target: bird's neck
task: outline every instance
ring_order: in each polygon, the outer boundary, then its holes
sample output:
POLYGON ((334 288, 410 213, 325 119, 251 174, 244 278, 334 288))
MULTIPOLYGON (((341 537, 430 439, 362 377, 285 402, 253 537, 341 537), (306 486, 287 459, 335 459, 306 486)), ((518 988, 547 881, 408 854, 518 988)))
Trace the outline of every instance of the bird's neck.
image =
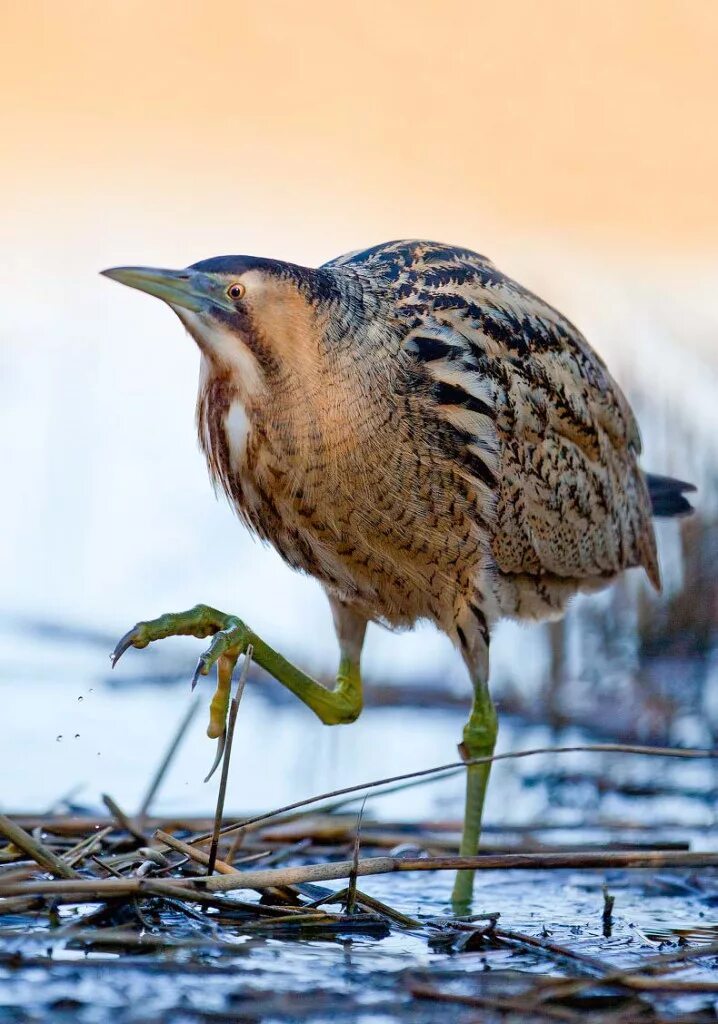
POLYGON ((196 418, 199 437, 214 485, 222 488, 233 505, 242 513, 253 492, 272 489, 275 493, 303 491, 312 480, 323 487, 340 486, 347 475, 347 464, 361 447, 375 449, 380 443, 381 418, 376 399, 386 389, 374 378, 383 371, 381 358, 370 358, 360 345, 344 337, 339 344, 330 339, 315 361, 288 368, 270 381, 258 381, 254 375, 234 372, 202 357, 196 418))

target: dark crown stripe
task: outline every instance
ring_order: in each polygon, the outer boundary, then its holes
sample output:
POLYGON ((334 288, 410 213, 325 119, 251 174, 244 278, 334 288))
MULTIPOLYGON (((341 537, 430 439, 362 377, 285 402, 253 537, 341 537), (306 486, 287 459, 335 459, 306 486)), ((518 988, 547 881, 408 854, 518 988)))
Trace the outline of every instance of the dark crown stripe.
POLYGON ((437 403, 442 405, 463 407, 491 418, 495 418, 495 412, 487 403, 457 385, 439 381, 433 385, 433 395, 437 403))

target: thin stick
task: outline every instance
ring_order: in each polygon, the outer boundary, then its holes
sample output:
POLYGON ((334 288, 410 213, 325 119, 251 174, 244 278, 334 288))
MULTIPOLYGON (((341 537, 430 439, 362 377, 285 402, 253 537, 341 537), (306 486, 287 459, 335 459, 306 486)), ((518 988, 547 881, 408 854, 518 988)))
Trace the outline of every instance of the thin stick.
MULTIPOLYGON (((672 748, 617 744, 597 744, 559 747, 543 747, 470 759, 421 770, 345 787, 285 805, 277 809, 247 819, 219 830, 221 835, 230 834, 282 814, 326 800, 411 779, 418 779, 476 764, 483 764, 512 759, 518 759, 541 754, 558 754, 579 752, 632 754, 697 759, 709 759, 718 758, 718 749, 672 748)), ((200 844, 212 839, 213 832, 192 839, 193 844, 200 844)))
POLYGON ((553 960, 557 959, 567 961, 593 976, 600 978, 611 972, 611 966, 597 958, 569 949, 547 939, 503 928, 496 928, 493 933, 496 938, 520 945, 543 951, 548 954, 553 960))
MULTIPOLYGON (((50 831, 59 837, 84 836, 90 829, 106 827, 109 817, 85 816, 81 817, 19 814, 9 815, 13 821, 29 832, 39 828, 50 831)), ((642 833, 700 833, 715 832, 715 824, 698 822, 687 827, 683 821, 659 820, 651 823, 639 822, 630 819, 598 818, 587 822, 586 828, 598 831, 620 831, 642 833)), ((211 829, 214 817, 209 818, 205 815, 155 815, 148 816, 147 828, 173 828, 196 832, 211 829)), ((566 831, 567 824, 540 820, 528 824, 488 822, 482 825, 482 833, 521 834, 539 832, 566 831)), ((431 832, 460 831, 461 820, 440 820, 430 819, 412 827, 405 822, 381 821, 381 828, 403 829, 414 834, 419 827, 431 832)), ((338 806, 345 806, 364 798, 357 796, 315 808, 316 813, 332 821, 354 818, 349 810, 338 816, 333 813, 338 806)), ((295 822, 304 816, 298 813, 288 815, 278 826, 295 822)), ((244 825, 241 814, 231 816, 234 823, 244 825)), ((0 851, 0 866, 10 861, 0 851)), ((391 790, 381 790, 380 796, 386 795, 391 790)), ((448 778, 459 774, 458 770, 446 776, 448 778)), ((423 784, 421 779, 415 785, 423 784)))
POLYGON ((118 878, 123 878, 120 872, 116 871, 114 867, 107 863, 99 857, 93 854, 91 854, 89 858, 101 868, 106 871, 112 876, 118 878))
MULTIPOLYGON (((253 653, 253 648, 251 644, 247 647, 240 676, 235 695, 231 702, 226 729, 226 738, 214 823, 207 870, 208 875, 213 875, 217 859, 217 854, 225 801, 229 769, 234 733, 239 706, 246 682, 247 676, 253 653)), ((218 672, 225 670, 229 667, 218 664, 218 672)), ((231 680, 231 666, 229 672, 231 680)))
POLYGON ((613 910, 615 903, 615 896, 609 893, 607 886, 603 885, 603 899, 602 922, 604 937, 611 937, 613 921, 613 910))
POLYGON ((352 860, 352 868, 349 877, 345 906, 347 915, 353 914, 355 902, 357 886, 357 867, 359 863, 361 836, 361 826, 367 797, 365 796, 361 806, 357 820, 352 860))
MULTIPOLYGON (((507 940, 530 948, 543 950, 552 958, 567 961, 593 975, 592 980, 602 982, 614 973, 612 966, 599 959, 571 950, 550 940, 504 929, 496 929, 495 934, 497 938, 507 940)), ((661 976, 653 977, 639 977, 639 972, 646 969, 645 964, 643 968, 637 967, 635 972, 623 971, 613 982, 625 987, 642 991, 674 991, 679 992, 718 991, 718 982, 694 981, 676 981, 661 976)))
MULTIPOLYGON (((515 854, 462 857, 458 856, 427 858, 379 857, 360 860, 356 867, 357 876, 384 874, 393 872, 418 871, 576 869, 706 867, 718 867, 718 852, 693 853, 671 852, 594 852, 582 854, 515 854)), ((261 889, 347 878, 355 865, 351 860, 276 869, 261 869, 224 875, 177 879, 167 878, 163 884, 193 885, 206 892, 220 892, 238 889, 261 889)), ((144 880, 140 878, 114 879, 39 880, 3 884, 0 879, 0 897, 40 895, 64 896, 70 894, 80 902, 119 896, 135 895, 144 892, 144 880)))
POLYGON ((539 1005, 534 1007, 524 999, 512 996, 503 998, 488 996, 462 994, 442 991, 433 985, 419 981, 410 980, 408 986, 409 993, 416 998, 480 1008, 494 1009, 504 1014, 508 1011, 525 1013, 532 1010, 532 1018, 536 1015, 551 1020, 573 1022, 580 1018, 572 1011, 563 1007, 539 1005))
POLYGON ((146 845, 147 841, 146 837, 113 798, 107 794, 102 794, 102 800, 110 813, 118 823, 122 829, 126 831, 141 845, 146 845))
MULTIPOLYGON (((369 909, 380 916, 384 916, 393 923, 407 929, 416 930, 424 927, 423 923, 402 913, 359 890, 355 888, 355 903, 369 909)), ((346 900, 348 895, 348 887, 311 902, 308 906, 315 907, 340 903, 346 900)))
POLYGON ((64 854, 64 859, 69 863, 71 867, 75 867, 88 857, 92 855, 93 851, 113 832, 113 826, 106 826, 106 827, 90 835, 80 842, 71 850, 64 854))
POLYGON ((171 763, 198 709, 201 699, 201 694, 197 693, 187 709, 185 714, 180 722, 172 740, 149 785, 136 816, 139 826, 144 827, 146 817, 152 802, 165 777, 171 763))
POLYGON ((567 997, 597 985, 630 984, 640 976, 648 975, 648 978, 641 978, 643 982, 652 980, 652 976, 661 974, 667 970, 674 970, 686 963, 718 954, 718 942, 705 946, 677 951, 652 957, 630 968, 625 969, 613 968, 600 978, 562 978, 549 977, 538 983, 532 993, 535 1001, 567 997))
MULTIPOLYGON (((155 838, 159 840, 176 851, 184 854, 195 862, 208 867, 211 857, 206 853, 191 846, 185 842, 159 829, 155 833, 155 838)), ((215 858, 215 867, 218 872, 224 874, 240 874, 235 868, 223 861, 215 858)))
POLYGON ((35 839, 5 815, 0 814, 0 833, 43 868, 59 878, 68 879, 78 878, 79 874, 66 862, 59 857, 48 847, 35 839))
POLYGON ((652 981, 652 975, 663 975, 667 970, 674 971, 683 965, 718 953, 718 943, 714 941, 711 945, 679 950, 651 957, 634 967, 625 969, 613 968, 600 978, 559 978, 549 977, 539 982, 530 993, 537 1004, 546 999, 564 998, 581 992, 586 988, 594 988, 598 985, 623 985, 628 988, 643 988, 652 981))

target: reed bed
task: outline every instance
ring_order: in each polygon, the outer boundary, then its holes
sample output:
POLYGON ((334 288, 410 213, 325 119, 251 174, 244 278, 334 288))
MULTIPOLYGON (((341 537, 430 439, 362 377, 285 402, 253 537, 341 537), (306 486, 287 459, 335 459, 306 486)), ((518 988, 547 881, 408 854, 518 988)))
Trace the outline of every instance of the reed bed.
MULTIPOLYGON (((376 820, 350 809, 358 799, 439 778, 464 768, 460 762, 322 793, 260 815, 228 817, 224 812, 234 727, 245 677, 244 671, 231 707, 230 728, 220 761, 221 781, 214 817, 163 817, 152 814, 152 803, 191 717, 184 719, 136 814, 131 813, 108 794, 103 797, 107 815, 0 815, 0 970, 16 971, 41 965, 64 969, 55 959, 59 951, 84 951, 83 969, 160 964, 177 971, 179 954, 186 971, 220 972, 259 942, 381 940, 391 935, 410 934, 429 949, 454 956, 512 950, 529 952, 544 968, 533 973, 501 972, 490 981, 477 976, 470 992, 416 970, 404 972, 396 1019, 421 1019, 421 1014, 476 1011, 480 1016, 455 1018, 580 1021, 590 1007, 600 1007, 600 1020, 616 1024, 629 1021, 706 1021, 718 991, 717 974, 701 967, 718 959, 718 932, 711 928, 687 930, 673 949, 623 968, 545 935, 513 929, 503 922, 500 904, 474 917, 414 913, 364 892, 359 880, 371 876, 412 872, 418 878, 467 867, 498 876, 508 872, 604 872, 614 878, 639 871, 652 878, 669 872, 712 873, 718 865, 718 852, 690 848, 688 842, 642 825, 632 830, 625 823, 604 842, 554 842, 550 824, 486 830, 478 856, 457 857, 459 821, 407 822, 376 820)), ((716 751, 601 744, 526 750, 497 756, 495 760, 586 750, 618 756, 696 759, 716 758, 716 751)), ((599 917, 604 936, 611 934, 615 897, 606 889, 599 917)), ((302 1004, 310 1020, 319 999, 304 992, 291 1009, 297 1015, 302 1004)), ((277 1013, 277 995, 267 994, 251 1013, 277 1013)))

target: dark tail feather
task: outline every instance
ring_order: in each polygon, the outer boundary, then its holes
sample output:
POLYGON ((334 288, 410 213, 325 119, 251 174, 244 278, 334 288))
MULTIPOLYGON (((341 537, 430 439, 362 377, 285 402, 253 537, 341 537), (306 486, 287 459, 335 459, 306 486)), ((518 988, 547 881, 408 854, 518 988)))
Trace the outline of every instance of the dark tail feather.
POLYGON ((669 477, 653 474, 646 474, 646 480, 651 501, 653 515, 657 517, 671 517, 689 514, 693 511, 693 507, 684 495, 684 492, 690 493, 696 490, 694 485, 669 477))

